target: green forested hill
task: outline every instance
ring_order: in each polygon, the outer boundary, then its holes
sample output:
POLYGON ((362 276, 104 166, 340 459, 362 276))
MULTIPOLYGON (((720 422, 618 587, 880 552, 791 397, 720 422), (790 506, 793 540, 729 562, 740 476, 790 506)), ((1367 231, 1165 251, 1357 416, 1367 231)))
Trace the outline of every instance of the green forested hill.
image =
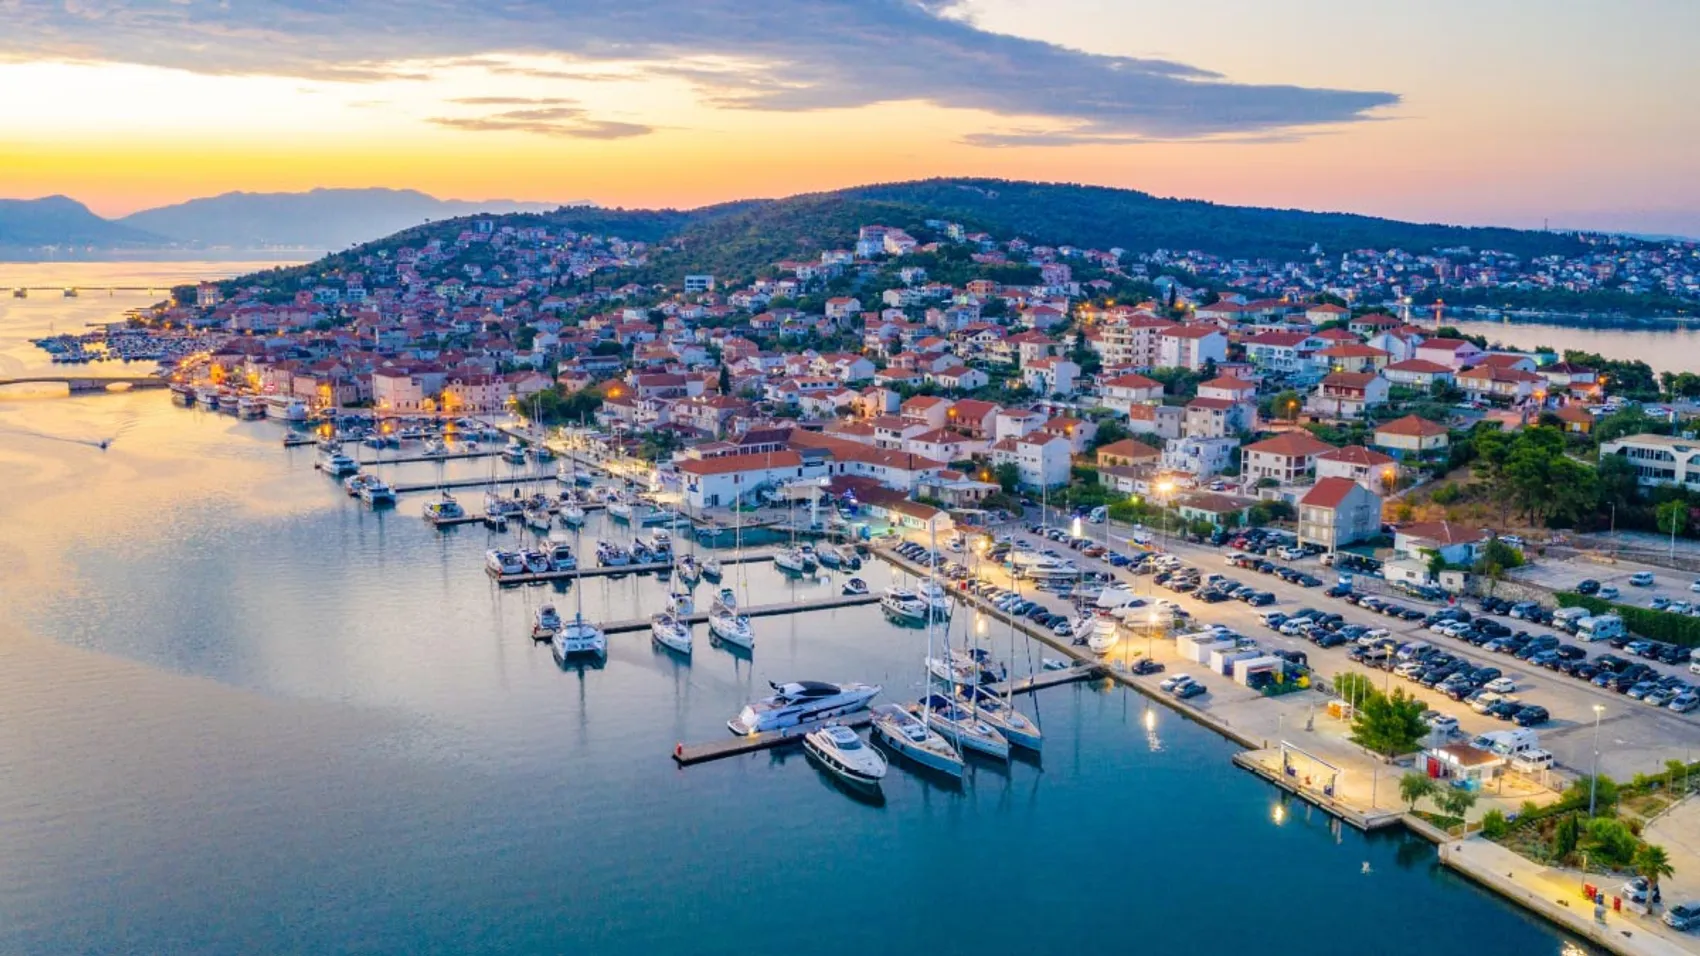
MULTIPOLYGON (((1575 237, 1561 233, 1409 223, 1352 214, 1226 206, 1202 201, 1165 199, 1133 190, 1071 184, 974 179, 939 179, 863 186, 773 200, 748 200, 686 210, 565 208, 545 213, 517 213, 493 217, 515 227, 539 223, 663 244, 638 280, 676 283, 687 273, 709 273, 733 283, 755 277, 780 259, 814 259, 821 250, 851 246, 859 226, 874 223, 906 228, 923 241, 938 237, 923 224, 928 220, 950 220, 1003 239, 1020 237, 1036 243, 1143 252, 1159 249, 1201 251, 1227 257, 1305 258, 1314 243, 1330 257, 1355 248, 1400 249, 1417 254, 1458 246, 1495 249, 1523 256, 1576 253, 1586 248, 1575 237)), ((445 220, 379 239, 304 268, 308 271, 344 264, 346 256, 452 236, 465 227, 465 220, 445 220)))

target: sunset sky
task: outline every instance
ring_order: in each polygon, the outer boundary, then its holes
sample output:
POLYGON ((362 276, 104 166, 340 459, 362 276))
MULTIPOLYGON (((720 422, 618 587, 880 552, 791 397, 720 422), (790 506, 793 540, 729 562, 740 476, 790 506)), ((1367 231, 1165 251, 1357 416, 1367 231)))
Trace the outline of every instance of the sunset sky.
POLYGON ((1226 202, 1359 211, 1405 218, 1700 233, 1700 59, 1688 48, 1700 33, 1700 4, 1690 0, 1442 0, 1402 5, 1341 0, 964 0, 631 0, 623 5, 575 0, 61 0, 0 0, 0 197, 70 194, 107 216, 220 191, 386 185, 457 198, 588 199, 611 205, 685 205, 935 175, 979 175, 1090 182, 1226 202))

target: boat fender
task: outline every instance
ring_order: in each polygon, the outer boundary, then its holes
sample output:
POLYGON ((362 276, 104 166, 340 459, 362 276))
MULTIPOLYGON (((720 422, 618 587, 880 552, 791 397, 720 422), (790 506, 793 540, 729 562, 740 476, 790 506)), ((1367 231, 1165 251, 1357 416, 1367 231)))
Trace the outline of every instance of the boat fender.
POLYGON ((683 747, 682 742, 676 742, 674 753, 675 758, 681 757, 683 753, 683 747))

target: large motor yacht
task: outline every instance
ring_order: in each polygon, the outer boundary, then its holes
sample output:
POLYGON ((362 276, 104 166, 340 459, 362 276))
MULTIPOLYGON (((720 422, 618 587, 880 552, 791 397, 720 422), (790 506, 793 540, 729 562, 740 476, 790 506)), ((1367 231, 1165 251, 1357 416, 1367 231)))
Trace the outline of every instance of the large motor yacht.
POLYGON ((864 709, 881 690, 881 686, 858 683, 839 684, 811 681, 803 681, 781 684, 769 682, 775 694, 745 706, 736 717, 728 721, 728 728, 734 734, 740 736, 792 727, 806 721, 839 716, 864 709))

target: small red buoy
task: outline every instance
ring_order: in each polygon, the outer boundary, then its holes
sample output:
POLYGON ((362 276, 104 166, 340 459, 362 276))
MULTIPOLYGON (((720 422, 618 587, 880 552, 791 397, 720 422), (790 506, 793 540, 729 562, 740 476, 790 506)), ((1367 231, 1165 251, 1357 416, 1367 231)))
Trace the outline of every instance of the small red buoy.
POLYGON ((674 755, 676 758, 682 756, 683 751, 682 742, 677 742, 675 748, 674 755))

